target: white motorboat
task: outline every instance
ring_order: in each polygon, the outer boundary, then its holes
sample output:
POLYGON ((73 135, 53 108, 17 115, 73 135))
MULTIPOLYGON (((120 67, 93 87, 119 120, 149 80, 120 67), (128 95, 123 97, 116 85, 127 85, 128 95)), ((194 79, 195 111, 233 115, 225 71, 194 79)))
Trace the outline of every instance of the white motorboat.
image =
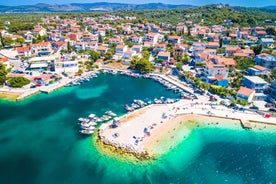
POLYGON ((84 129, 85 130, 81 130, 79 131, 83 134, 93 134, 94 132, 94 130, 90 130, 84 129))
POLYGON ((90 120, 91 119, 92 119, 96 117, 96 115, 95 114, 91 114, 88 116, 90 120))
POLYGON ((113 117, 117 116, 117 114, 111 111, 107 111, 104 113, 110 116, 114 116, 113 117))

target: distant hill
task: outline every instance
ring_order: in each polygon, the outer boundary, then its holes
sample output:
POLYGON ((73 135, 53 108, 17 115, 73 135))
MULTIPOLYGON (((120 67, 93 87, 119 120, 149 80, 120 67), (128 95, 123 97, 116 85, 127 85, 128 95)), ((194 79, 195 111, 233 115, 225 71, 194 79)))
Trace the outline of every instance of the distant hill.
POLYGON ((270 5, 272 6, 268 6, 262 7, 265 9, 276 10, 276 5, 270 5))
POLYGON ((0 12, 3 13, 11 13, 32 12, 84 12, 103 11, 107 11, 128 10, 144 10, 163 9, 184 8, 192 8, 196 6, 181 4, 183 5, 176 5, 159 3, 137 4, 115 3, 99 2, 97 3, 75 3, 59 5, 57 4, 42 4, 42 3, 34 5, 30 5, 10 6, 4 6, 0 5, 0 12))

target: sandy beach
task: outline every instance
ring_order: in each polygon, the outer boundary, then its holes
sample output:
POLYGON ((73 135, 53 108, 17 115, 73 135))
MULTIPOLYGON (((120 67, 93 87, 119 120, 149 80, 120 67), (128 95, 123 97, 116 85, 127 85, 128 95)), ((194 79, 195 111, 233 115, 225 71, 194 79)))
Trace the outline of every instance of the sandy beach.
POLYGON ((1 99, 10 100, 16 100, 20 95, 20 93, 10 92, 0 92, 0 97, 1 99))
POLYGON ((102 125, 99 130, 99 138, 103 143, 120 148, 134 154, 142 155, 144 154, 150 157, 156 157, 165 153, 180 143, 183 139, 187 138, 194 128, 201 127, 218 127, 232 129, 242 129, 241 121, 249 123, 252 130, 247 131, 276 131, 276 118, 265 118, 260 115, 253 112, 244 112, 234 111, 223 106, 218 105, 216 107, 186 100, 182 100, 174 104, 165 104, 151 105, 127 114, 127 115, 121 117, 117 128, 110 128, 109 126, 112 122, 102 125), (258 120, 260 122, 254 122, 258 120))

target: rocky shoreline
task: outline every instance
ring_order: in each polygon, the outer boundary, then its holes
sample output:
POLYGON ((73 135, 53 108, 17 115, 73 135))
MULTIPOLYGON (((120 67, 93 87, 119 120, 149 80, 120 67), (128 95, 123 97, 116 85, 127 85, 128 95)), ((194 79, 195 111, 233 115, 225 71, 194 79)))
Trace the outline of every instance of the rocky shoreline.
POLYGON ((101 135, 101 130, 98 130, 97 135, 97 140, 96 140, 98 144, 102 144, 103 145, 105 149, 107 149, 112 152, 115 152, 120 155, 127 154, 128 156, 128 154, 135 157, 136 159, 141 160, 150 160, 155 158, 154 156, 150 155, 147 151, 143 150, 137 150, 134 146, 121 144, 114 142, 113 142, 109 140, 104 136, 101 135))

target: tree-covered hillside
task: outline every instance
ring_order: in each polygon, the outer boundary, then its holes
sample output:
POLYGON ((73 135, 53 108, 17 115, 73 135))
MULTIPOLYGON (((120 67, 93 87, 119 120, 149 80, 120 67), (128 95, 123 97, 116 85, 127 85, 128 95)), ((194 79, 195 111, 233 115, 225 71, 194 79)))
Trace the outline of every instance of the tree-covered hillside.
MULTIPOLYGON (((207 5, 202 7, 190 8, 179 9, 157 10, 136 10, 138 11, 129 10, 110 12, 108 14, 119 16, 135 16, 138 18, 131 21, 134 23, 139 23, 152 22, 158 25, 162 22, 172 24, 174 27, 177 23, 187 21, 191 21, 196 24, 206 25, 208 26, 218 24, 224 24, 224 20, 230 20, 231 23, 228 25, 241 27, 250 26, 261 26, 267 24, 275 25, 276 17, 276 10, 255 8, 236 7, 232 7, 227 5, 207 5)), ((61 17, 78 18, 86 16, 98 17, 108 13, 106 12, 68 12, 64 13, 43 13, 35 14, 0 14, 0 29, 7 28, 12 32, 16 32, 18 30, 25 30, 32 29, 35 24, 41 20, 41 17, 48 16, 58 15, 61 17), (3 23, 8 20, 10 23, 8 26, 3 23)), ((115 24, 119 22, 113 21, 109 24, 115 24)), ((121 24, 124 20, 120 20, 119 20, 121 24)), ((130 22, 126 19, 125 22, 130 22)))

